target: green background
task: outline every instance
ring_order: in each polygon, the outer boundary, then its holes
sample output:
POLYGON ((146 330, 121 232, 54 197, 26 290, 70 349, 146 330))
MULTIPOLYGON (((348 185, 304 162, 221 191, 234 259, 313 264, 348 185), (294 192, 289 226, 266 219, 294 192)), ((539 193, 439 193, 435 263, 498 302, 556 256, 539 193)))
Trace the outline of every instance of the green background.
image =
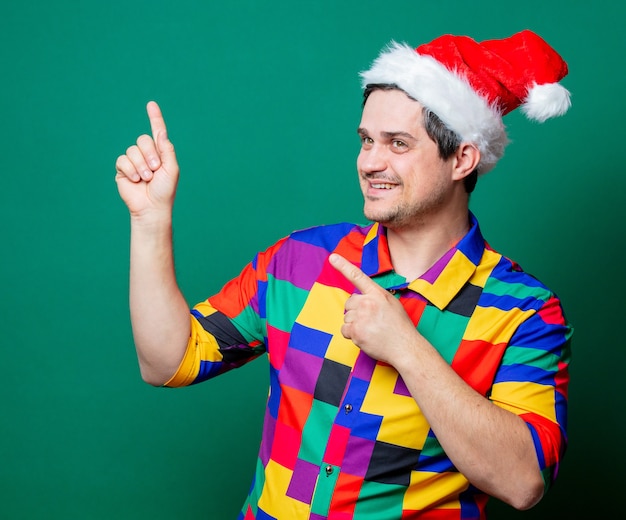
POLYGON ((557 291, 575 328, 571 391, 570 447, 555 488, 535 509, 522 514, 494 502, 491 518, 613 518, 622 513, 625 419, 623 377, 625 358, 621 327, 625 286, 621 261, 625 252, 624 101, 625 9, 620 1, 530 0, 522 4, 482 1, 240 1, 33 1, 5 2, 0 10, 0 167, 1 284, 0 313, 2 389, 0 428, 0 519, 235 519, 252 477, 267 389, 266 360, 197 387, 178 390, 155 389, 140 381, 130 330, 127 301, 129 222, 114 182, 114 161, 148 126, 144 105, 152 98, 161 103, 182 169, 175 214, 175 245, 180 284, 191 304, 206 297, 237 273, 251 257, 293 229, 345 220, 363 221, 354 165, 361 97, 358 76, 390 39, 417 45, 444 33, 467 34, 478 40, 505 37, 526 27, 537 31, 565 57, 571 68, 563 83, 572 93, 573 106, 566 116, 539 125, 514 112, 505 118, 512 143, 496 169, 480 180, 471 204, 489 241, 557 291))

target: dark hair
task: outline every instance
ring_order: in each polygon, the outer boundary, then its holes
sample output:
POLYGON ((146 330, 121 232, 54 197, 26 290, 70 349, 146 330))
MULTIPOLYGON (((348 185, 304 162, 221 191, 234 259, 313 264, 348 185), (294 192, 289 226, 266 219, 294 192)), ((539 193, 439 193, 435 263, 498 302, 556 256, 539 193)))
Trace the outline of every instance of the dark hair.
MULTIPOLYGON (((437 144, 439 156, 444 160, 449 159, 458 149, 461 143, 461 138, 457 133, 448 128, 436 114, 426 107, 423 107, 423 121, 424 127, 429 137, 437 144)), ((372 92, 376 90, 399 90, 406 93, 405 91, 394 84, 367 84, 363 93, 363 106, 372 92)), ((467 193, 471 193, 474 189, 476 185, 478 174, 478 170, 474 169, 469 175, 464 178, 464 185, 467 193)), ((411 96, 407 94, 408 97, 417 101, 411 96)))

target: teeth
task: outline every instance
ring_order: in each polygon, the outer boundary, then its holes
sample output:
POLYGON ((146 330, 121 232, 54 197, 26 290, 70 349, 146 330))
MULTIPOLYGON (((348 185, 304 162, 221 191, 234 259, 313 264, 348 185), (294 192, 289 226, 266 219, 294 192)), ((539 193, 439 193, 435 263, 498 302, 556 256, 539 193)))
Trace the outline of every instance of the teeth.
POLYGON ((372 187, 376 189, 392 189, 393 186, 390 184, 385 183, 382 183, 378 184, 372 184, 372 187))

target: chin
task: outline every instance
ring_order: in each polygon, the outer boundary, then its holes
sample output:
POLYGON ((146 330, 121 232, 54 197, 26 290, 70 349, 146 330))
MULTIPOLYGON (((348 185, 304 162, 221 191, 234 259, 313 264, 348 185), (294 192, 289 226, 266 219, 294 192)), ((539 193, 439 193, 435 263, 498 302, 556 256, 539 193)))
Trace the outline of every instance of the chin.
POLYGON ((379 212, 369 211, 364 211, 364 215, 366 219, 373 222, 377 222, 386 226, 392 224, 396 220, 396 216, 379 212))
POLYGON ((374 202, 364 204, 363 212, 366 218, 370 220, 383 223, 395 220, 402 213, 399 207, 386 204, 382 204, 374 202))

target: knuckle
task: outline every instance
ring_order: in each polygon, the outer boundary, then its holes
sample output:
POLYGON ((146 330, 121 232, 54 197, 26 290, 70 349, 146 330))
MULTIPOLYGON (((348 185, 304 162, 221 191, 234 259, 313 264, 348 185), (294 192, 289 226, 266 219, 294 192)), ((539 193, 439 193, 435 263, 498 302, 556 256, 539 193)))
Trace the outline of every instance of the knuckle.
POLYGON ((137 139, 137 144, 140 146, 144 146, 151 145, 152 141, 152 138, 146 134, 141 134, 137 139))
POLYGON ((361 304, 363 310, 369 313, 375 311, 377 308, 377 303, 371 299, 364 299, 361 304))
POLYGON ((347 339, 354 340, 352 332, 351 334, 351 329, 349 326, 345 325, 344 326, 342 330, 342 335, 347 339))
POLYGON ((119 155, 115 163, 116 170, 119 172, 123 173, 127 171, 129 169, 130 161, 127 155, 119 155))
POLYGON ((116 160, 115 162, 115 166, 117 170, 120 170, 126 159, 126 155, 119 155, 116 160))
POLYGON ((364 274, 359 270, 355 268, 351 269, 351 275, 353 279, 357 281, 362 279, 364 276, 364 274))
POLYGON ((350 278, 351 278, 353 282, 360 283, 363 278, 364 274, 362 272, 357 269, 354 269, 350 271, 350 278))

